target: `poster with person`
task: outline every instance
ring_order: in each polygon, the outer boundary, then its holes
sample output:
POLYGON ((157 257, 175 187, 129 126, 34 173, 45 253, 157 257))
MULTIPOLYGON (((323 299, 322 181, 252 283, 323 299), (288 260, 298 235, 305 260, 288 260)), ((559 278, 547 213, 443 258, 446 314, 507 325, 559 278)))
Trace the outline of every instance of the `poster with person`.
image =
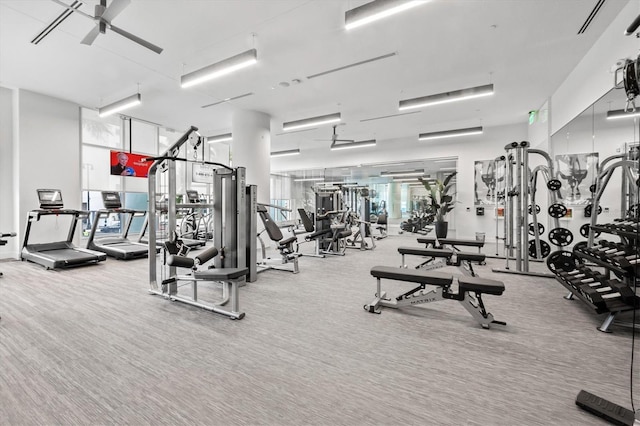
POLYGON ((121 151, 111 150, 110 153, 110 175, 140 177, 144 178, 148 177, 148 170, 153 162, 147 162, 143 160, 150 156, 121 151))

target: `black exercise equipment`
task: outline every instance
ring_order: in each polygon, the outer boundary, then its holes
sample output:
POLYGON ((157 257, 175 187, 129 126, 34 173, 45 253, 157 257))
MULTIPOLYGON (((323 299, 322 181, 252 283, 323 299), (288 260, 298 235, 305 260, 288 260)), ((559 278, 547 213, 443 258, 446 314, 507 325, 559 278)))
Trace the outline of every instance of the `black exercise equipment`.
POLYGON ((263 259, 259 266, 265 269, 274 269, 292 272, 296 275, 299 271, 298 259, 299 255, 294 248, 298 238, 294 235, 285 239, 280 229, 270 215, 265 205, 261 204, 257 204, 257 212, 262 222, 269 237, 275 244, 281 256, 281 263, 286 264, 292 262, 292 269, 282 267, 278 265, 267 263, 267 259, 264 245, 261 239, 262 247, 262 251, 263 259))
POLYGON ((572 243, 574 238, 572 232, 566 228, 559 227, 551 230, 548 235, 549 241, 555 245, 562 247, 568 246, 572 243))
POLYGON ((414 268, 429 270, 450 266, 462 267, 463 272, 475 277, 476 275, 473 269, 472 262, 484 263, 486 256, 480 253, 472 253, 457 251, 450 249, 422 248, 407 247, 399 247, 398 251, 402 256, 402 267, 407 268, 405 261, 405 255, 412 255, 425 257, 429 258, 414 268))
MULTIPOLYGON (((133 221, 135 217, 139 217, 146 216, 146 211, 122 208, 120 196, 118 192, 112 191, 102 191, 103 204, 105 208, 97 211, 95 215, 87 243, 87 248, 93 250, 99 251, 117 259, 121 259, 126 260, 147 257, 149 253, 148 244, 144 244, 139 242, 129 241, 128 236, 133 221), (127 217, 126 221, 120 220, 120 224, 124 222, 124 227, 121 234, 116 236, 111 236, 97 237, 99 223, 101 218, 107 219, 112 214, 117 214, 120 218, 127 217)), ((157 254, 160 250, 159 247, 154 248, 157 254)))
POLYGON ((191 268, 191 272, 186 275, 174 275, 162 281, 163 293, 168 299, 185 303, 213 312, 225 315, 232 319, 242 319, 245 315, 244 311, 240 313, 238 288, 245 280, 246 275, 250 272, 248 268, 216 268, 200 269, 201 266, 219 254, 223 255, 217 248, 212 247, 200 252, 193 258, 171 254, 167 259, 167 265, 174 267, 191 268), (212 305, 202 303, 198 301, 198 292, 197 288, 198 282, 222 282, 222 300, 212 305), (190 298, 178 294, 179 281, 186 281, 191 282, 192 293, 190 298), (228 302, 230 309, 222 309, 228 302))
POLYGON ((562 250, 558 250, 549 255, 546 260, 546 263, 548 267, 554 274, 559 275, 559 271, 569 272, 577 270, 582 264, 582 261, 573 253, 569 251, 562 250))
MULTIPOLYGON (((592 204, 589 204, 585 206, 584 213, 584 217, 591 217, 593 208, 592 204)), ((600 205, 598 205, 597 213, 598 215, 602 213, 602 206, 600 205)))
POLYGON ((451 288, 453 277, 447 274, 410 269, 396 268, 385 266, 377 266, 371 269, 371 275, 376 278, 377 284, 375 297, 372 302, 363 306, 366 311, 372 313, 381 313, 380 307, 397 308, 435 302, 447 299, 459 301, 483 328, 488 329, 492 325, 506 325, 505 322, 495 320, 492 314, 487 312, 482 299, 482 294, 499 295, 503 294, 505 288, 502 282, 478 278, 464 277, 458 277, 458 292, 454 293, 451 288), (381 279, 386 279, 420 284, 418 286, 393 298, 386 297, 386 293, 381 290, 381 279), (425 290, 427 285, 436 287, 430 291, 425 290))
POLYGON ((388 229, 387 214, 385 213, 380 213, 377 217, 376 228, 380 233, 380 235, 374 237, 378 240, 385 239, 388 235, 388 229))
POLYGON ((567 213, 567 209, 565 205, 559 203, 555 203, 551 205, 550 205, 548 209, 548 212, 551 217, 556 218, 560 218, 564 217, 567 213))
MULTIPOLYGON (((547 257, 551 251, 551 247, 547 242, 543 240, 539 240, 540 244, 540 252, 541 258, 547 257)), ((537 259, 538 255, 536 249, 536 243, 535 239, 530 239, 528 245, 528 253, 531 258, 537 259)))
POLYGON ((551 179, 546 184, 548 189, 554 191, 561 189, 562 185, 561 181, 557 179, 551 179))
MULTIPOLYGON (((8 242, 5 238, 15 237, 17 234, 14 232, 10 232, 12 233, 0 233, 0 246, 3 246, 7 244, 8 242)), ((2 272, 0 272, 0 276, 4 275, 2 273, 2 272)))
POLYGON ((106 260, 106 254, 101 252, 77 247, 72 243, 78 220, 88 218, 89 212, 64 208, 61 191, 56 189, 37 189, 40 205, 40 209, 29 211, 21 255, 21 259, 30 261, 41 265, 48 269, 66 268, 85 265, 94 264, 106 260), (29 244, 29 240, 32 224, 39 221, 46 216, 71 216, 71 222, 66 240, 46 243, 29 244))
POLYGON ((425 248, 433 247, 434 248, 442 248, 450 246, 456 251, 460 251, 458 247, 474 247, 478 248, 478 254, 484 246, 485 242, 484 240, 478 240, 447 238, 425 237, 418 237, 417 240, 418 243, 425 244, 425 248))
POLYGON ((593 184, 589 186, 589 189, 592 194, 596 193, 597 188, 596 184, 593 184))
MULTIPOLYGON (((534 236, 536 235, 536 233, 534 223, 529 223, 528 228, 528 234, 534 236)), ((544 234, 545 230, 545 228, 543 224, 538 222, 537 225, 538 231, 537 229, 537 234, 540 235, 544 234)))
MULTIPOLYGON (((586 223, 587 224, 583 224, 580 228, 580 235, 584 237, 584 238, 588 238, 589 234, 590 226, 590 224, 586 223)), ((594 237, 596 238, 600 236, 602 232, 598 231, 594 231, 594 237)))
POLYGON ((597 416, 598 416, 615 425, 626 426, 633 426, 635 422, 635 416, 633 411, 619 405, 610 402, 591 393, 584 390, 581 390, 579 394, 577 395, 575 403, 581 408, 597 416))

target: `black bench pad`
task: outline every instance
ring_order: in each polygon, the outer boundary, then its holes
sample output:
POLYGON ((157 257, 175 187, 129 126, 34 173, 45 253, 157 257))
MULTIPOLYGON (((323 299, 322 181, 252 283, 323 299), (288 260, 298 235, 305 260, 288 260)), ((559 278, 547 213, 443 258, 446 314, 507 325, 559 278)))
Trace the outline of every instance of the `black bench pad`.
POLYGON ((411 247, 399 247, 397 251, 401 254, 414 255, 423 256, 427 256, 439 258, 451 258, 454 253, 452 250, 444 249, 430 249, 411 247))
POLYGON ((298 240, 296 236, 293 236, 289 237, 289 238, 278 241, 279 247, 284 247, 298 240))
POLYGON ((476 253, 464 252, 457 252, 455 253, 459 261, 460 260, 471 261, 484 262, 486 258, 485 254, 476 253))
POLYGON ((383 278, 401 281, 440 286, 451 285, 453 279, 452 275, 442 273, 412 269, 408 269, 385 266, 376 266, 371 269, 371 275, 377 278, 383 278))
MULTIPOLYGON (((444 238, 442 239, 438 239, 438 242, 442 245, 448 244, 449 245, 467 246, 472 247, 484 247, 484 241, 477 240, 455 239, 450 239, 444 238)), ((418 243, 427 244, 435 244, 437 238, 433 237, 421 237, 417 239, 418 243)))
POLYGON ((214 268, 201 271, 196 271, 194 274, 194 278, 206 280, 217 281, 221 281, 237 279, 248 274, 248 268, 214 268))
POLYGON ((505 287, 503 282, 475 277, 459 277, 458 280, 459 288, 459 292, 463 292, 470 291, 488 294, 497 295, 501 295, 504 291, 505 287))

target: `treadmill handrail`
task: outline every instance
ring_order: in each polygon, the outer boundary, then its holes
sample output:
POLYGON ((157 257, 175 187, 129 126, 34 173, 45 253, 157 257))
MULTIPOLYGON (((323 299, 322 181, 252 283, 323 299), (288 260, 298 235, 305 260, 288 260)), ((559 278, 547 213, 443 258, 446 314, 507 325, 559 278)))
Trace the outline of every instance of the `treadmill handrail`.
POLYGON ((53 215, 72 215, 81 218, 87 217, 90 213, 88 211, 84 211, 71 209, 37 209, 29 211, 29 219, 34 217, 39 221, 40 216, 53 215))

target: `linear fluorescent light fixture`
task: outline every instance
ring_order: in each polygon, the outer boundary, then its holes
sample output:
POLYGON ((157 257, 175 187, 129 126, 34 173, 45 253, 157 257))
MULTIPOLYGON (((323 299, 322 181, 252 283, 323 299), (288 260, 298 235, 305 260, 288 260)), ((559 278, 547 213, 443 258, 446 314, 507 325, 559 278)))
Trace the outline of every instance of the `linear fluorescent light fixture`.
POLYGON ((293 149, 289 150, 286 150, 274 152, 271 152, 270 155, 272 158, 275 157, 291 156, 300 154, 300 149, 293 149))
POLYGON ((401 12, 428 2, 424 0, 375 0, 368 3, 345 12, 345 29, 350 30, 401 12))
POLYGON ((337 122, 341 121, 341 113, 334 113, 327 115, 309 118, 295 121, 283 123, 283 131, 287 131, 310 127, 325 124, 337 122))
POLYGON ((620 119, 627 118, 640 117, 640 108, 635 111, 626 112, 625 110, 615 110, 609 111, 608 110, 606 119, 620 119))
POLYGON ((317 178, 298 178, 293 180, 296 182, 305 182, 307 181, 324 182, 325 178, 319 177, 315 177, 317 178))
POLYGON ((419 140, 422 141, 449 138, 471 135, 483 134, 483 129, 481 126, 479 127, 451 130, 419 134, 419 140))
POLYGON ((257 63, 257 49, 252 49, 242 53, 200 69, 181 76, 181 88, 187 88, 221 76, 229 74, 235 71, 257 63))
POLYGON ((330 150, 338 150, 369 147, 376 145, 376 139, 371 139, 373 140, 368 140, 353 142, 344 143, 340 144, 332 143, 330 150))
POLYGON ((389 177, 398 176, 420 176, 424 175, 424 171, 422 170, 412 170, 414 171, 408 170, 410 171, 402 171, 384 172, 384 171, 379 174, 382 176, 391 176, 389 177))
POLYGON ((207 137, 207 142, 210 143, 216 143, 221 142, 232 141, 232 133, 226 133, 228 134, 224 134, 213 136, 211 136, 207 137))
POLYGON ((98 113, 100 117, 105 117, 135 106, 141 104, 141 96, 139 92, 133 95, 98 109, 98 113))
POLYGON ((443 93, 405 100, 401 100, 399 103, 399 110, 405 110, 440 104, 493 95, 494 91, 493 84, 487 84, 489 85, 480 86, 443 93))

